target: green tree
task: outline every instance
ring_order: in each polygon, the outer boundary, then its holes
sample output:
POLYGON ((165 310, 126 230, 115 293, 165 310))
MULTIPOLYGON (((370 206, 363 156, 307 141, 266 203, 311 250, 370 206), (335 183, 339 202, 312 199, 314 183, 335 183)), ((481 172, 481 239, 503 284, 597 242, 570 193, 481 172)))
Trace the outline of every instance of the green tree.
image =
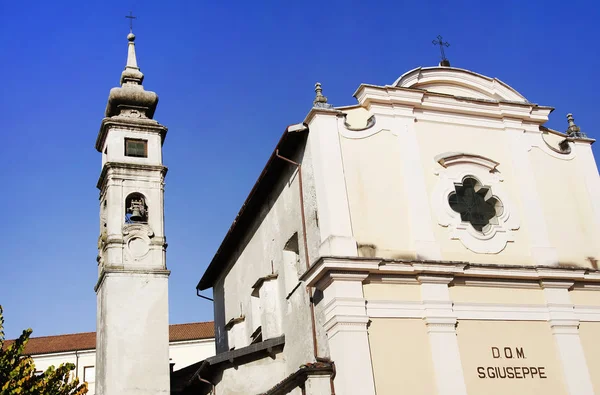
POLYGON ((24 330, 19 338, 5 347, 4 322, 2 306, 0 304, 0 395, 83 395, 87 393, 87 383, 80 384, 78 379, 70 380, 70 373, 76 366, 70 363, 62 364, 57 368, 51 366, 42 374, 36 375, 34 362, 30 356, 24 355, 24 350, 32 331, 31 329, 24 330))

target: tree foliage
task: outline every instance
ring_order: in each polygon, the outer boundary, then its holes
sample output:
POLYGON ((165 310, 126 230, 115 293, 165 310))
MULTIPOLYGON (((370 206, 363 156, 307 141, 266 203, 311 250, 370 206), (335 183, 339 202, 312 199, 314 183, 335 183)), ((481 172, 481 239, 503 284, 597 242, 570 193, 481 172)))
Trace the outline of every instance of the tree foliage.
POLYGON ((19 338, 5 347, 4 322, 2 306, 0 304, 0 395, 83 395, 87 393, 87 383, 80 384, 77 378, 70 380, 70 372, 75 369, 75 365, 70 363, 62 364, 57 368, 51 366, 41 374, 35 375, 35 366, 32 358, 23 353, 32 331, 31 329, 24 330, 19 338))

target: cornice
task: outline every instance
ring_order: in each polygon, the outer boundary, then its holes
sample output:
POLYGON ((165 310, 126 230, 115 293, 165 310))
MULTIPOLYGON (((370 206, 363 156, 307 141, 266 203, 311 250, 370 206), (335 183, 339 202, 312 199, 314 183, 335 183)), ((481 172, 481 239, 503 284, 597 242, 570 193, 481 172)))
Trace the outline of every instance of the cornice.
POLYGON ((543 106, 527 102, 517 102, 502 100, 493 100, 456 96, 448 94, 427 91, 422 89, 381 86, 362 84, 354 94, 360 105, 368 109, 373 104, 410 107, 424 111, 432 111, 444 113, 468 114, 482 116, 488 118, 510 118, 528 121, 540 125, 546 122, 549 114, 553 111, 553 107, 543 106))
POLYGON ((102 269, 97 282, 94 287, 94 291, 98 293, 98 291, 107 277, 112 274, 117 274, 122 275, 126 274, 143 275, 149 275, 159 277, 169 277, 170 273, 170 270, 164 269, 126 269, 122 267, 116 267, 105 267, 102 269))
POLYGON ((164 142, 168 129, 168 128, 151 119, 143 118, 136 118, 121 116, 113 116, 102 119, 100 128, 95 145, 98 152, 102 152, 103 145, 109 130, 112 128, 118 128, 127 130, 148 132, 161 134, 161 143, 164 142))
POLYGON ((116 162, 106 162, 103 167, 99 178, 96 186, 101 192, 104 188, 109 170, 114 169, 137 170, 153 171, 157 171, 161 173, 162 177, 165 177, 169 169, 165 166, 159 165, 136 164, 132 163, 116 162))
POLYGON ((331 109, 315 107, 313 107, 306 116, 303 122, 305 124, 309 124, 316 115, 323 115, 336 116, 341 115, 344 113, 343 112, 333 108, 331 109))
POLYGON ((356 273, 377 274, 378 278, 386 275, 399 276, 397 275, 414 276, 431 275, 457 278, 505 280, 530 281, 544 281, 547 285, 551 280, 564 282, 589 283, 600 283, 600 271, 586 268, 573 267, 498 265, 473 263, 457 261, 428 261, 406 260, 392 260, 376 258, 325 256, 320 258, 299 278, 309 286, 315 286, 323 284, 322 279, 331 278, 330 273, 356 273))

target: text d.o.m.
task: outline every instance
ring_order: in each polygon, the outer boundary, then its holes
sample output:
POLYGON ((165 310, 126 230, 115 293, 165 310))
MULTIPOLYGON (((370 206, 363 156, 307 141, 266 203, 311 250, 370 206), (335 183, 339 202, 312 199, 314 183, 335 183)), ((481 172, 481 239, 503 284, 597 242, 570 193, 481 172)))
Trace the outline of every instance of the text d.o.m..
POLYGON ((515 348, 507 347, 491 347, 491 352, 494 359, 504 358, 509 359, 517 358, 518 359, 527 359, 524 352, 523 347, 513 347, 515 348))

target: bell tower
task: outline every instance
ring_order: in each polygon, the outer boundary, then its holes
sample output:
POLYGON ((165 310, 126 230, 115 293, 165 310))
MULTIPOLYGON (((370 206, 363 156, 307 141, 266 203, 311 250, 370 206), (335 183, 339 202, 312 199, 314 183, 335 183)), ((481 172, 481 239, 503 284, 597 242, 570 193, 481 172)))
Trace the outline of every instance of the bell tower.
POLYGON ((168 338, 168 282, 169 272, 166 267, 166 241, 164 233, 164 181, 167 169, 162 163, 162 146, 168 129, 153 119, 158 101, 156 93, 144 90, 142 83, 144 76, 137 65, 134 33, 129 33, 128 38, 128 53, 126 66, 121 75, 120 87, 111 89, 95 147, 102 155, 102 169, 97 185, 100 192, 100 234, 98 242, 98 279, 95 289, 97 296, 96 395, 168 394, 170 390, 168 338))

